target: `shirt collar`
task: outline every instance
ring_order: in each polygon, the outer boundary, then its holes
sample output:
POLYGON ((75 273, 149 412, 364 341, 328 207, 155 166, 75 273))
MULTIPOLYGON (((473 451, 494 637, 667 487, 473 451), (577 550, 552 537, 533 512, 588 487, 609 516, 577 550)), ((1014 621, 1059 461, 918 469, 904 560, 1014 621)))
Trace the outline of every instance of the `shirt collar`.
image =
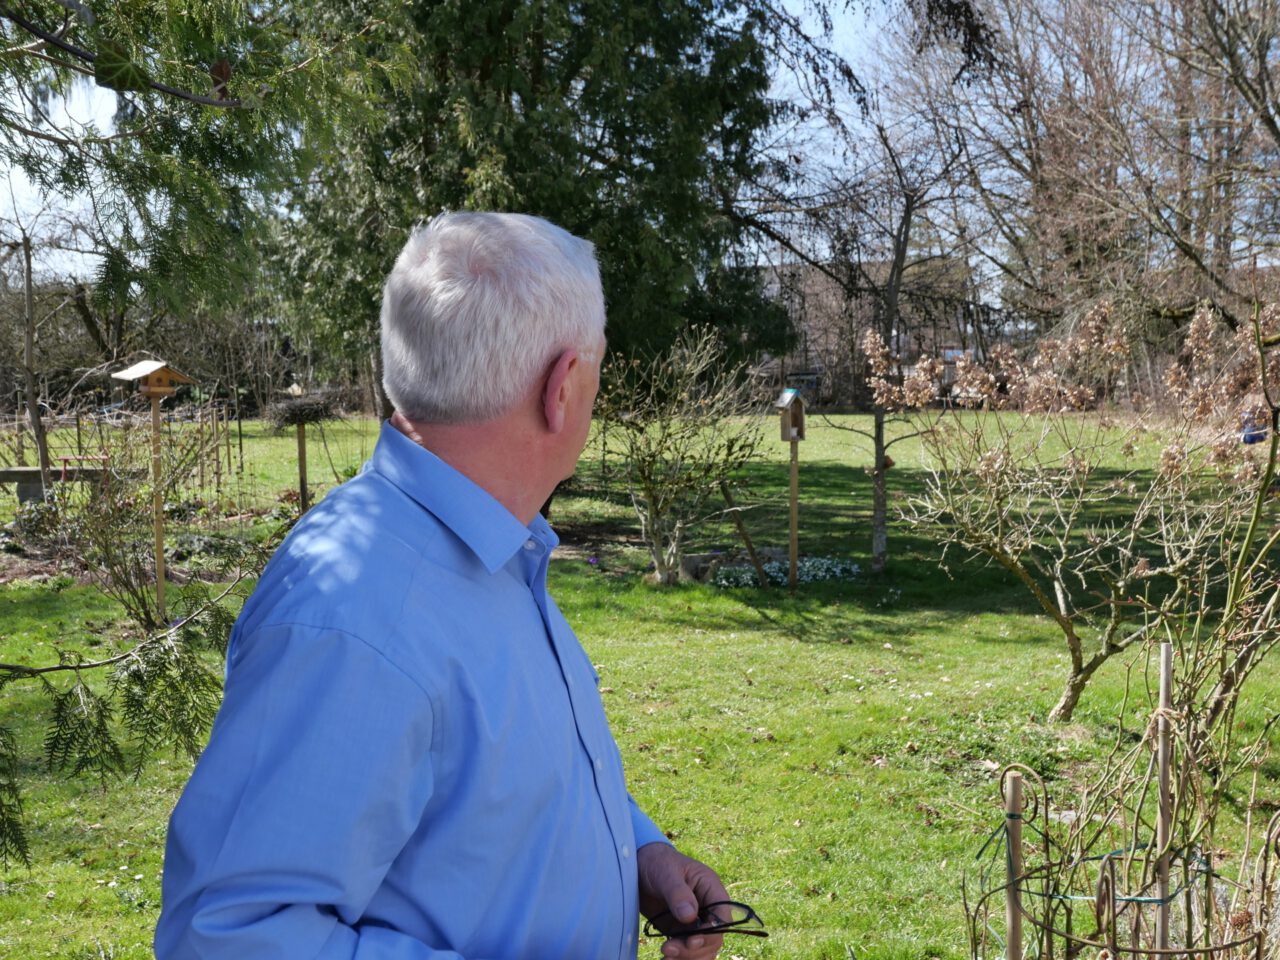
POLYGON ((491 575, 504 567, 514 554, 533 536, 548 552, 558 544, 558 538, 540 514, 526 527, 505 507, 483 488, 432 453, 410 439, 386 420, 370 461, 370 467, 435 516, 472 550, 491 575))

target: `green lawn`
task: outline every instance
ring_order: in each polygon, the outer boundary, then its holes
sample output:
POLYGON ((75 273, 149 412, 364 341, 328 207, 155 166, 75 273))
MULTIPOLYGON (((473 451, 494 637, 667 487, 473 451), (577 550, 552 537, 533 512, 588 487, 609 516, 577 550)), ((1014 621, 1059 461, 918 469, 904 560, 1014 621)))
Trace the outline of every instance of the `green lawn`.
MULTIPOLYGON (((637 799, 683 850, 718 867, 734 897, 752 903, 770 927, 770 939, 731 941, 723 956, 846 960, 851 947, 861 958, 958 958, 966 955, 959 878, 999 818, 993 766, 1019 760, 1060 785, 1077 775, 1110 744, 1110 722, 1121 702, 1123 664, 1115 663, 1094 682, 1069 730, 1043 724, 1064 680, 1065 654, 1051 624, 1035 613, 1022 589, 999 570, 951 562, 950 575, 940 570, 929 530, 892 529, 892 564, 885 576, 804 586, 794 598, 782 590, 723 590, 695 583, 665 590, 646 584, 629 505, 601 481, 598 453, 588 450, 579 478, 558 496, 551 512, 567 548, 552 567, 552 589, 602 674, 602 691, 637 799)), ((34 765, 24 770, 35 862, 30 870, 9 866, 0 888, 0 957, 146 957, 157 911, 165 819, 191 766, 184 758, 149 765, 136 783, 69 782, 34 765)), ((802 553, 868 560, 870 502, 869 445, 814 418, 802 449, 802 553)), ((54 649, 92 633, 108 644, 114 610, 89 589, 59 579, 0 587, 0 660, 46 661, 54 649)), ((748 524, 763 546, 786 546, 786 447, 773 441, 769 461, 750 470, 750 496, 764 505, 748 513, 748 524)), ((245 458, 256 496, 295 484, 291 436, 273 438, 254 425, 245 458)), ((0 695, 0 724, 14 728, 35 757, 43 734, 33 695, 13 687, 0 695)), ((373 425, 345 424, 335 469, 339 474, 372 445, 373 425)), ((923 481, 917 446, 894 448, 893 490, 909 490, 923 481)), ((1273 667, 1257 678, 1243 720, 1254 725, 1280 691, 1273 667)), ((312 448, 313 479, 332 482, 333 469, 312 448)), ((706 534, 705 546, 733 546, 732 530, 728 526, 706 534)))

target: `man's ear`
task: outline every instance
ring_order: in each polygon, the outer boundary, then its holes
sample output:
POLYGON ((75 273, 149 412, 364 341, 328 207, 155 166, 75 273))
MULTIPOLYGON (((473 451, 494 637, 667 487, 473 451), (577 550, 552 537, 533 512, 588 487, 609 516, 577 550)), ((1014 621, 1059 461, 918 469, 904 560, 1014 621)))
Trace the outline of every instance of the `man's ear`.
POLYGON ((563 352, 556 360, 546 378, 543 393, 543 414, 548 432, 555 434, 563 431, 572 388, 570 377, 579 360, 578 351, 570 349, 563 352))

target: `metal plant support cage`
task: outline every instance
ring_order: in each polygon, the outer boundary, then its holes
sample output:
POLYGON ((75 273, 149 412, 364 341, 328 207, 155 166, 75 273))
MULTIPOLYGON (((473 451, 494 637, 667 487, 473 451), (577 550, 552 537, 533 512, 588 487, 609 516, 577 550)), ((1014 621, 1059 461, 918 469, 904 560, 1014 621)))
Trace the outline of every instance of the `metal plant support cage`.
POLYGON ((1106 851, 1068 857, 1049 829, 1050 798, 1044 782, 1032 768, 1013 763, 1001 770, 1000 787, 1007 815, 986 840, 962 886, 971 957, 975 960, 1057 960, 1179 957, 1197 960, 1259 960, 1280 956, 1280 911, 1276 910, 1277 886, 1276 867, 1280 857, 1280 812, 1270 819, 1252 872, 1253 882, 1245 885, 1215 871, 1209 858, 1198 850, 1169 850, 1170 880, 1177 882, 1166 898, 1159 895, 1157 873, 1160 852, 1155 843, 1110 847, 1103 841, 1116 836, 1107 823, 1098 825, 1095 848, 1106 851), (1015 776, 1033 784, 1017 811, 1009 807, 1007 786, 1015 776), (1168 947, 1156 946, 1157 916, 1163 903, 1169 907, 1168 947), (1033 849, 1037 864, 1016 870, 1015 843, 1021 852, 1033 849))

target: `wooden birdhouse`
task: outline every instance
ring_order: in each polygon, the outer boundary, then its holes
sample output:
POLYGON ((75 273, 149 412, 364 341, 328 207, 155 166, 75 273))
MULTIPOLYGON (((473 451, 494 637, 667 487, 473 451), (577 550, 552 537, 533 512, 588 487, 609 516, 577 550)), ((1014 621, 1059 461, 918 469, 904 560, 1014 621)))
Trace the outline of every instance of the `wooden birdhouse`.
POLYGON ((112 378, 124 381, 136 382, 141 395, 149 397, 166 397, 175 395, 178 386, 193 383, 193 379, 177 371, 160 360, 147 360, 135 364, 121 371, 111 374, 112 378))
POLYGON ((781 440, 786 441, 797 441, 805 439, 805 403, 798 389, 791 388, 783 390, 773 406, 780 412, 781 426, 781 440))

